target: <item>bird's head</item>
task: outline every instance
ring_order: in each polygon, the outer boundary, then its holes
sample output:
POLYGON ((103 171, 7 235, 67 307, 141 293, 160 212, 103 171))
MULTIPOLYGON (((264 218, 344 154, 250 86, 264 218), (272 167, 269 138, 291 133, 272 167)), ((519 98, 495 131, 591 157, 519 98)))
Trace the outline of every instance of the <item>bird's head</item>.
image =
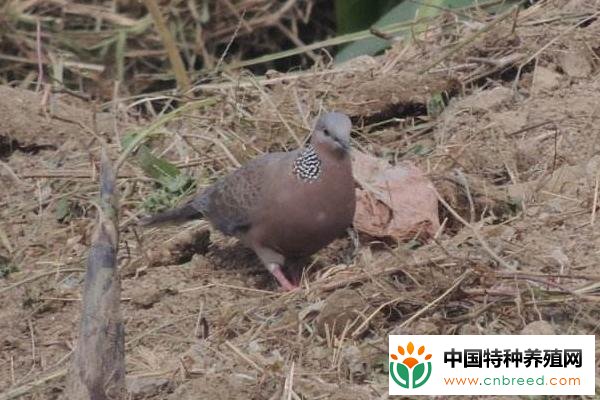
POLYGON ((348 116, 339 112, 330 112, 323 114, 317 121, 311 139, 311 143, 318 149, 332 152, 336 154, 343 155, 347 154, 350 149, 350 142, 351 122, 348 116))

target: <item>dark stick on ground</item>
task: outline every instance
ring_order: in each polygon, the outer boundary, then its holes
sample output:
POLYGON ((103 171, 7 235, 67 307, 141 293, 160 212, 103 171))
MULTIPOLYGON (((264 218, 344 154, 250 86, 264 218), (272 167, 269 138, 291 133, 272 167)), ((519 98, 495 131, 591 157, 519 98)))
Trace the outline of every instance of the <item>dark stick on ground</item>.
POLYGON ((117 255, 119 235, 118 228, 118 203, 115 191, 115 174, 107 156, 103 152, 100 181, 101 204, 99 210, 99 218, 88 258, 83 299, 83 309, 78 342, 69 374, 65 398, 98 400, 107 399, 120 399, 125 398, 124 330, 120 308, 121 286, 117 268, 117 255))

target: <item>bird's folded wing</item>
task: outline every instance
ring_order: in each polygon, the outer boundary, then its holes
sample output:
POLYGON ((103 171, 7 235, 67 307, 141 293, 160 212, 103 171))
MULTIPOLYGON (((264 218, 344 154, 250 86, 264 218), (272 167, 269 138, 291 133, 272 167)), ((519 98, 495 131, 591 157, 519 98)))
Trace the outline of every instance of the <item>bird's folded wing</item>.
POLYGON ((273 176, 282 176, 281 171, 291 168, 289 160, 292 153, 270 153, 253 160, 241 168, 219 180, 192 201, 196 209, 212 222, 214 226, 226 235, 235 235, 248 230, 256 219, 257 212, 266 206, 265 201, 268 197, 265 192, 278 182, 273 182, 273 176))

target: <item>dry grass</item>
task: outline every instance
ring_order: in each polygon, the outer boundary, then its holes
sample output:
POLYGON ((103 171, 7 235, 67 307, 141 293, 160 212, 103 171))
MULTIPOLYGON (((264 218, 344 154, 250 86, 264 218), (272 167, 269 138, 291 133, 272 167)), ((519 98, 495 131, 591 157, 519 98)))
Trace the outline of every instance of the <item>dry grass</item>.
POLYGON ((389 244, 364 238, 357 253, 349 240, 340 240, 318 254, 306 270, 302 291, 281 294, 253 255, 213 231, 209 248, 186 264, 149 267, 147 255, 192 230, 205 229, 205 223, 137 232, 130 224, 156 189, 131 157, 124 160, 119 179, 122 206, 120 250, 128 375, 149 386, 147 398, 306 398, 385 399, 387 391, 387 335, 392 333, 433 334, 485 334, 516 333, 542 319, 554 333, 597 334, 600 312, 597 213, 599 131, 598 92, 600 88, 597 1, 545 1, 496 23, 481 17, 478 23, 456 24, 454 30, 431 30, 422 40, 398 43, 382 57, 358 59, 342 66, 318 66, 300 73, 256 77, 241 73, 196 88, 202 107, 187 106, 186 112, 169 116, 172 108, 157 109, 148 98, 114 101, 106 112, 94 114, 94 108, 67 95, 53 95, 45 107, 39 94, 0 87, 0 113, 6 116, 1 134, 14 137, 23 145, 52 144, 57 148, 28 154, 18 150, 3 159, 0 177, 7 194, 1 198, 0 255, 16 268, 0 285, 0 331, 0 400, 20 393, 31 399, 57 398, 63 384, 61 373, 72 350, 80 308, 81 272, 93 221, 100 142, 108 142, 113 159, 119 158, 119 138, 129 131, 152 133, 151 148, 198 178, 200 187, 260 153, 294 147, 306 136, 313 116, 322 108, 343 110, 354 118, 354 146, 395 162, 410 159, 430 175, 446 204, 439 209, 446 228, 432 243, 416 248, 410 244, 389 244), (450 103, 438 117, 427 115, 427 102, 438 89, 449 88, 450 103), (155 110, 156 118, 146 122, 134 113, 133 102, 155 110), (67 199, 71 216, 59 222, 55 215, 61 199, 67 199))
MULTIPOLYGON (((35 0, 25 1, 7 0, 0 5, 0 83, 18 83, 21 87, 38 89, 41 81, 51 82, 56 88, 66 87, 77 91, 87 98, 111 99, 115 91, 115 81, 119 84, 118 90, 122 95, 135 94, 163 89, 176 77, 180 88, 187 89, 189 85, 188 79, 203 80, 211 77, 223 62, 232 62, 279 50, 286 47, 303 45, 303 37, 318 40, 333 33, 322 15, 331 13, 312 13, 316 9, 323 11, 331 2, 316 0, 286 0, 279 1, 257 0, 226 0, 205 2, 200 0, 173 0, 160 3, 160 11, 156 1, 143 2, 126 0, 110 1, 93 1, 35 0), (43 80, 36 75, 42 66, 47 67, 43 80)), ((296 58, 293 62, 305 62, 311 58, 296 58)), ((280 63, 281 67, 293 67, 291 63, 280 63)))

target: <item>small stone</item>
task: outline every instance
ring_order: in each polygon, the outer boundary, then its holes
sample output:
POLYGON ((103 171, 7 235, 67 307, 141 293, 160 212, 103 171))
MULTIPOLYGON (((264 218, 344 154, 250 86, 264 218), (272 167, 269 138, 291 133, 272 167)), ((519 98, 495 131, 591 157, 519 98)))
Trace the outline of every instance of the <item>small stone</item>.
POLYGON ((521 335, 555 335, 556 333, 555 328, 548 322, 543 320, 539 320, 530 323, 524 327, 522 331, 521 330, 521 335))
POLYGON ((366 377, 367 373, 367 364, 359 347, 352 345, 347 345, 342 347, 341 354, 342 361, 341 365, 342 365, 346 373, 350 376, 353 381, 361 381, 366 377))
POLYGON ((592 64, 587 51, 585 48, 576 48, 566 52, 560 56, 558 61, 563 71, 569 76, 575 78, 585 78, 591 75, 593 70, 592 64))
POLYGON ((513 99, 513 93, 512 89, 501 86, 498 86, 491 89, 483 90, 477 92, 471 96, 464 98, 459 104, 459 108, 465 108, 487 112, 498 110, 502 105, 507 104, 513 99))
POLYGON ((133 296, 131 300, 133 304, 137 305, 143 308, 150 308, 156 303, 160 301, 164 294, 164 292, 160 290, 146 290, 134 296, 133 296))
MULTIPOLYGON (((336 335, 341 334, 347 324, 351 324, 361 315, 360 312, 366 304, 356 291, 349 289, 343 289, 335 292, 325 299, 325 304, 316 319, 317 332, 321 335, 325 335, 326 330, 326 326, 328 326, 329 331, 336 335)), ((352 327, 358 326, 356 322, 352 327)), ((361 319, 357 320, 359 324, 361 319)))
POLYGON ((560 84, 561 75, 558 73, 548 68, 539 66, 535 70, 533 80, 533 85, 532 89, 533 93, 537 94, 542 92, 549 91, 556 89, 560 84))
POLYGON ((134 398, 138 397, 142 397, 153 396, 158 394, 169 385, 170 381, 166 378, 152 377, 126 377, 126 384, 127 390, 134 398))
POLYGON ((527 125, 527 113, 520 110, 510 110, 508 111, 498 112, 490 115, 491 118, 504 132, 509 133, 515 132, 521 129, 527 125))

